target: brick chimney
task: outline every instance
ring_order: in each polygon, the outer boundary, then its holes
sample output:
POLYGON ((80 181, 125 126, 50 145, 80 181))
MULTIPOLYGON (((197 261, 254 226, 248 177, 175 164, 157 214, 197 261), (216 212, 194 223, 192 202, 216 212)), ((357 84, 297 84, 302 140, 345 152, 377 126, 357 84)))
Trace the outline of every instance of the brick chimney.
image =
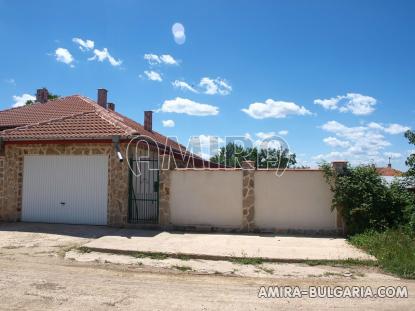
POLYGON ((48 90, 45 88, 41 88, 43 89, 37 89, 36 98, 36 102, 42 103, 46 103, 48 100, 48 90))
POLYGON ((99 90, 98 88, 97 104, 106 109, 107 109, 107 90, 102 88, 100 88, 99 90))
POLYGON ((144 126, 145 130, 150 131, 151 133, 152 129, 152 116, 153 112, 151 111, 145 111, 144 114, 144 126))
POLYGON ((113 103, 108 103, 107 106, 108 110, 115 111, 115 104, 113 103))

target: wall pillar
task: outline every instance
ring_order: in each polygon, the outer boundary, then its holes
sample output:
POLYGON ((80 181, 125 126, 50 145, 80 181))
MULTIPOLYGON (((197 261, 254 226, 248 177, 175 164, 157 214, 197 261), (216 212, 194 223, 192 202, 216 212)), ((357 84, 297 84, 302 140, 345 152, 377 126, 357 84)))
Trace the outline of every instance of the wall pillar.
POLYGON ((159 221, 160 225, 170 225, 170 197, 171 181, 170 177, 171 170, 165 169, 161 169, 159 172, 159 221))
POLYGON ((242 195, 243 199, 242 210, 242 229, 245 231, 253 231, 255 228, 255 223, 254 219, 255 211, 255 181, 254 183, 255 175, 255 161, 244 161, 241 163, 243 172, 243 180, 242 195))

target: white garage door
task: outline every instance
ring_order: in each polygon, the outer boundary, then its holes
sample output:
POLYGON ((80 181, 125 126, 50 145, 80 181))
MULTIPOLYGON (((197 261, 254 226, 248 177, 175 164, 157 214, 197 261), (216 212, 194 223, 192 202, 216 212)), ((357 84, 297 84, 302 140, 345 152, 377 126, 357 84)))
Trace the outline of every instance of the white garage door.
POLYGON ((107 200, 108 178, 108 156, 49 156, 24 156, 22 216, 22 221, 36 222, 107 225, 107 200))

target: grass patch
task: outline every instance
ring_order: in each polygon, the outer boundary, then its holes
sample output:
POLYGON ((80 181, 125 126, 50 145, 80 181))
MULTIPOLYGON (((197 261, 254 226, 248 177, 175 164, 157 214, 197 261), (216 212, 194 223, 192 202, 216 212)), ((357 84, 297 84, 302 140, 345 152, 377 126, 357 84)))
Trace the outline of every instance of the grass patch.
POLYGON ((371 231, 353 236, 349 239, 351 244, 366 251, 377 258, 379 264, 384 270, 404 278, 415 279, 415 240, 402 231, 390 229, 384 232, 377 232, 371 231))
POLYGON ((362 266, 378 266, 378 264, 376 261, 370 260, 347 259, 346 259, 342 259, 344 260, 304 260, 304 262, 300 262, 311 266, 324 265, 336 267, 341 267, 362 266))
POLYGON ((90 253, 91 251, 90 249, 82 246, 80 247, 79 248, 78 246, 77 251, 83 254, 86 253, 90 253))
POLYGON ((168 258, 169 257, 167 254, 161 253, 156 253, 158 252, 153 253, 141 252, 137 252, 133 254, 134 257, 139 258, 148 258, 156 260, 163 260, 168 258))
POLYGON ((176 266, 171 266, 174 268, 183 272, 190 271, 192 270, 192 268, 188 266, 180 266, 174 265, 176 266))
POLYGON ((182 261, 187 261, 191 259, 189 256, 182 254, 178 254, 177 257, 177 259, 184 260, 182 261))
POLYGON ((230 261, 237 264, 246 265, 259 265, 263 263, 265 261, 261 258, 257 258, 239 257, 234 257, 236 258, 231 258, 230 261))

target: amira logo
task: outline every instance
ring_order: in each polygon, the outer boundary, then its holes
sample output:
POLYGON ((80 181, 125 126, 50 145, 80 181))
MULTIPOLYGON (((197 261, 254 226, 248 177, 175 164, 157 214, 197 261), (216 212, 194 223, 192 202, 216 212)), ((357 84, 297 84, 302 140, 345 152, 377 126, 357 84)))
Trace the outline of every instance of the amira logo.
POLYGON ((289 145, 282 137, 275 135, 266 135, 255 141, 246 136, 227 136, 223 138, 216 136, 207 136, 203 135, 190 137, 186 148, 178 142, 177 137, 168 137, 163 144, 146 135, 139 135, 131 138, 126 149, 128 167, 135 176, 139 176, 143 168, 150 170, 166 170, 178 168, 207 169, 235 170, 243 167, 243 162, 249 161, 253 164, 251 169, 263 169, 274 170, 276 176, 281 177, 290 164, 295 157, 290 152, 289 145))

